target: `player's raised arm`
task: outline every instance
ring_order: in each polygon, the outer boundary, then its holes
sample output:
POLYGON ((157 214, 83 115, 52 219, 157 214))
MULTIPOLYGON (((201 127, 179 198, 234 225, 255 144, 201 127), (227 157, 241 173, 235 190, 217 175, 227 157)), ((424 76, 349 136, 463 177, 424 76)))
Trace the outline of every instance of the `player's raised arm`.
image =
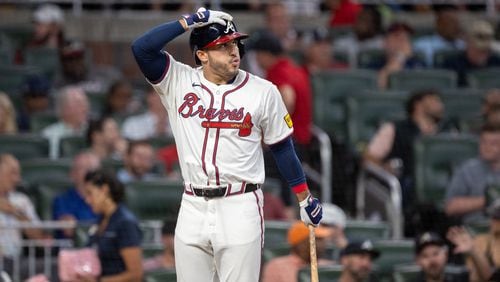
POLYGON ((200 27, 213 23, 225 24, 225 20, 232 21, 232 16, 223 12, 207 10, 200 8, 197 13, 183 17, 179 20, 165 23, 155 27, 139 37, 132 44, 132 51, 137 62, 142 72, 148 80, 154 82, 160 79, 163 74, 168 62, 168 56, 162 50, 166 44, 189 29, 200 27))
POLYGON ((287 181, 292 190, 296 195, 299 202, 301 219, 304 223, 316 226, 318 225, 322 217, 322 208, 318 199, 315 198, 311 195, 306 182, 306 178, 299 160, 295 152, 291 137, 289 137, 281 142, 270 146, 272 152, 277 164, 279 170, 282 175, 287 181))

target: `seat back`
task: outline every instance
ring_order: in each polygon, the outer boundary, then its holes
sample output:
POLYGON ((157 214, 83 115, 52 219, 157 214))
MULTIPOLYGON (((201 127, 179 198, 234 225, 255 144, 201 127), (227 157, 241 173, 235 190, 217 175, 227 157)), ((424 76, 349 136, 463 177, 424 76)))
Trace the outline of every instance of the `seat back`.
POLYGON ((414 240, 382 240, 380 241, 374 241, 374 248, 380 251, 380 257, 375 260, 374 263, 377 268, 377 271, 381 279, 391 279, 394 270, 396 265, 404 263, 412 263, 414 260, 414 240))
POLYGON ((70 158, 75 156, 79 153, 86 149, 87 147, 86 141, 84 137, 79 135, 74 135, 72 136, 68 136, 62 137, 59 144, 60 148, 59 150, 60 152, 61 157, 66 157, 70 158))
POLYGON ((363 240, 369 238, 373 240, 384 239, 389 239, 390 235, 390 226, 385 222, 378 222, 358 220, 350 220, 346 222, 346 226, 344 230, 345 236, 351 240, 363 240))
POLYGON ((157 180, 153 181, 138 181, 127 184, 126 189, 126 201, 128 206, 134 213, 137 217, 143 220, 163 220, 166 218, 177 218, 183 192, 183 184, 177 181, 161 180, 157 180))
POLYGON ((475 137, 467 135, 459 135, 441 134, 434 136, 428 136, 417 139, 414 145, 415 167, 415 186, 417 197, 417 201, 421 203, 429 203, 442 204, 447 186, 451 177, 453 170, 465 160, 475 157, 478 151, 478 142, 475 137))
POLYGON ((23 160, 35 158, 47 158, 49 153, 49 145, 48 140, 39 135, 29 134, 19 134, 17 135, 0 135, 0 153, 10 153, 20 160, 23 160))
POLYGON ((347 98, 347 124, 349 140, 350 143, 358 148, 362 148, 372 137, 383 122, 392 121, 403 119, 406 115, 404 104, 407 98, 407 95, 393 94, 384 94, 380 95, 364 94, 356 94, 347 98))
POLYGON ((345 97, 354 93, 360 92, 364 89, 372 89, 377 87, 376 76, 375 72, 367 70, 357 70, 353 71, 327 71, 315 74, 311 77, 311 81, 313 89, 314 103, 314 123, 327 132, 331 136, 335 136, 341 139, 347 138, 346 131, 346 115, 344 103, 345 97))
POLYGON ((481 118, 480 114, 483 101, 483 96, 478 93, 474 94, 467 94, 456 92, 458 93, 454 93, 442 94, 441 98, 445 107, 445 118, 454 122, 461 127, 460 129, 462 130, 463 125, 469 124, 473 121, 475 121, 481 118))
POLYGON ((145 282, 176 282, 177 280, 176 274, 175 270, 171 269, 173 270, 161 270, 145 273, 145 282))
POLYGON ((489 69, 478 70, 470 72, 467 77, 468 83, 470 87, 474 88, 483 89, 500 88, 500 68, 487 68, 489 69))
POLYGON ((30 119, 30 128, 31 132, 36 134, 41 132, 43 129, 52 124, 57 122, 58 118, 56 114, 52 112, 45 112, 41 113, 35 113, 31 114, 30 119))
POLYGON ((50 183, 57 179, 69 179, 69 174, 71 169, 72 161, 69 159, 59 159, 41 158, 39 159, 35 159, 23 160, 21 164, 23 180, 27 181, 29 184, 34 185, 45 183, 50 183))
POLYGON ((54 183, 49 183, 38 185, 34 190, 34 201, 37 213, 42 220, 52 220, 53 215, 52 212, 52 204, 55 197, 64 192, 70 187, 71 182, 66 182, 66 183, 62 181, 56 184, 54 183))
POLYGON ((424 70, 405 70, 394 73, 389 76, 389 88, 395 90, 410 90, 410 91, 422 89, 440 89, 457 88, 457 74, 454 72, 449 70, 431 69, 426 69, 424 70))
POLYGON ((10 65, 0 65, 0 91, 8 93, 19 93, 28 76, 33 75, 40 74, 41 70, 35 67, 30 66, 10 65))
MULTIPOLYGON (((318 275, 319 281, 326 282, 335 282, 339 279, 342 272, 342 266, 340 265, 334 265, 330 266, 318 267, 318 275)), ((311 280, 311 272, 310 267, 306 267, 301 269, 300 268, 298 275, 298 281, 301 282, 310 282, 311 280)))
POLYGON ((29 65, 34 66, 40 69, 48 78, 53 79, 58 71, 60 66, 59 65, 60 60, 59 57, 59 53, 58 49, 54 48, 40 47, 32 47, 26 49, 24 55, 26 64, 29 65))
POLYGON ((287 241, 287 237, 288 231, 291 225, 288 221, 267 220, 265 223, 265 247, 271 247, 276 245, 280 245, 287 241))
POLYGON ((444 68, 445 62, 449 61, 455 58, 461 54, 462 50, 437 50, 433 55, 433 67, 437 69, 441 69, 444 68))

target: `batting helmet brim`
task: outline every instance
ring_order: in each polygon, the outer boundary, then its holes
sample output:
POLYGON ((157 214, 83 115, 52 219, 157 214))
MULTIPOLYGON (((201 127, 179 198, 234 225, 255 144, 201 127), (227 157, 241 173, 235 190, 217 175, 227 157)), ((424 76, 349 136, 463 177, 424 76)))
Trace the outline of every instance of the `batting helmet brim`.
POLYGON ((222 36, 214 40, 203 47, 200 49, 210 48, 215 46, 218 45, 226 43, 232 40, 239 39, 244 39, 249 37, 249 35, 244 33, 236 32, 230 34, 222 36))

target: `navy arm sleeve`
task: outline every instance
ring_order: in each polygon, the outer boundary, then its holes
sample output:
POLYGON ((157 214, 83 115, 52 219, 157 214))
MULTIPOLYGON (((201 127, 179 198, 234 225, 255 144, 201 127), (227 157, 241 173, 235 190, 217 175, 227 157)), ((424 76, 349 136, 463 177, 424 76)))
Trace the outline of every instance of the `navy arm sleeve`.
POLYGON ((154 83, 161 79, 167 66, 168 60, 168 56, 162 52, 163 47, 169 42, 181 34, 185 31, 183 27, 179 21, 173 21, 155 27, 136 39, 132 44, 132 51, 137 62, 144 76, 150 81, 154 83))
POLYGON ((270 148, 279 170, 282 175, 287 181, 290 187, 293 187, 306 182, 305 174, 304 173, 300 162, 295 152, 291 137, 289 137, 284 140, 276 144, 271 145, 270 148))

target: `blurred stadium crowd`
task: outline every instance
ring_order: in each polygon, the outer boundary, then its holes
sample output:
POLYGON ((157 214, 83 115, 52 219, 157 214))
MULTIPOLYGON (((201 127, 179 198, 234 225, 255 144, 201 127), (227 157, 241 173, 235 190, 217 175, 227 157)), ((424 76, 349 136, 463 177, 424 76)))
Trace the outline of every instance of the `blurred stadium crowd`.
MULTIPOLYGON (((233 13, 240 30, 250 33, 242 68, 272 81, 282 90, 291 87, 292 99, 283 98, 295 124, 294 139, 313 191, 324 203, 324 224, 316 229, 321 281, 500 281, 500 20, 500 4, 469 1, 462 3, 414 4, 409 1, 360 1, 343 0, 279 1, 167 1, 81 1, 83 11, 76 12, 72 1, 18 1, 0 1, 0 13, 29 13, 30 22, 22 25, 1 21, 0 25, 0 281, 21 281, 42 272, 51 281, 57 281, 57 251, 65 246, 82 247, 92 242, 92 224, 106 212, 95 198, 104 182, 112 189, 104 198, 134 216, 126 238, 116 244, 138 247, 143 266, 133 270, 103 262, 133 258, 130 253, 100 257, 104 275, 122 273, 149 281, 175 281, 173 241, 177 211, 183 191, 176 150, 166 111, 135 65, 131 65, 130 42, 94 42, 87 33, 105 27, 80 26, 81 38, 74 36, 74 26, 82 16, 139 12, 143 15, 192 12, 203 5, 233 13), (328 188, 319 179, 326 174, 332 175, 328 188), (97 191, 89 192, 86 184, 93 183, 97 191), (325 151, 330 165, 324 168, 325 151), (321 197, 326 188, 332 197, 321 197), (420 17, 433 20, 423 25, 420 17), (256 22, 240 21, 238 15, 256 22), (327 135, 327 145, 319 139, 327 135)), ((297 210, 271 159, 267 156, 264 211, 267 222, 262 264, 262 282, 309 281, 307 227, 296 223, 297 210)), ((167 49, 193 67, 195 60, 182 39, 167 49)), ((107 251, 119 253, 120 248, 107 251)))

